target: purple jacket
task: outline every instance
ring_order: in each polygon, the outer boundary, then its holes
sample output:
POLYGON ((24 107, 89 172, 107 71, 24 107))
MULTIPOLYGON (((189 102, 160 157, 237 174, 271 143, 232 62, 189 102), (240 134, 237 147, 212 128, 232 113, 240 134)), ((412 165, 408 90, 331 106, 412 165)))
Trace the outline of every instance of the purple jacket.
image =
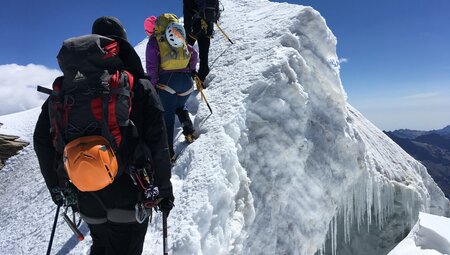
POLYGON ((188 49, 191 55, 188 67, 181 69, 168 71, 162 70, 161 71, 159 67, 160 63, 160 53, 157 41, 155 37, 151 36, 149 39, 146 49, 146 68, 147 74, 150 78, 151 83, 155 86, 157 85, 159 78, 159 74, 163 73, 174 72, 183 72, 190 73, 195 70, 198 62, 198 54, 196 50, 192 46, 188 44, 188 49))

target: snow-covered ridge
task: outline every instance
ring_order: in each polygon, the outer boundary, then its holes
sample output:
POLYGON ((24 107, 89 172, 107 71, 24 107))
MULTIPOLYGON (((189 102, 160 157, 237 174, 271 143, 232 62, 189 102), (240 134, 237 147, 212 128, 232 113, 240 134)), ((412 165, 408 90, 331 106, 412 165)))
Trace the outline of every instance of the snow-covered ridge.
MULTIPOLYGON (((417 218, 419 210, 443 215, 448 213, 448 202, 422 165, 410 157, 346 102, 346 96, 339 77, 339 64, 336 52, 336 39, 319 13, 309 7, 258 0, 222 0, 225 10, 221 22, 223 28, 236 44, 231 46, 218 30, 211 45, 212 72, 206 81, 211 85, 205 92, 214 113, 209 116, 209 110, 195 93, 187 103, 201 138, 187 147, 179 136, 175 148, 181 155, 172 171, 176 206, 169 217, 169 245, 171 254, 312 254, 318 253, 359 254, 385 254, 404 237, 417 218)), ((54 208, 39 172, 34 152, 30 148, 13 159, 0 174, 0 179, 9 181, 0 183, 0 232, 5 233, 0 240, 0 254, 40 254, 45 250, 53 218, 54 208)), ((146 237, 144 254, 158 254, 162 251, 161 220, 156 215, 146 237)), ((37 108, 31 117, 0 117, 0 122, 5 123, 0 130, 10 130, 14 123, 26 123, 20 134, 29 139, 38 112, 37 108)), ((65 247, 71 234, 66 225, 59 225, 54 247, 65 247)), ((85 254, 90 242, 90 238, 74 247, 60 250, 64 254, 85 254)), ((135 48, 144 62, 146 39, 135 48)))
MULTIPOLYGON (((314 9, 265 1, 224 1, 226 9, 239 10, 235 15, 225 16, 223 22, 225 31, 231 31, 234 40, 238 43, 227 51, 235 51, 232 62, 230 58, 220 58, 212 74, 211 86, 208 93, 218 105, 227 105, 226 109, 220 109, 226 133, 236 141, 237 128, 241 131, 237 144, 239 161, 251 181, 250 189, 254 207, 248 211, 242 234, 248 235, 241 252, 245 254, 275 254, 275 253, 311 254, 322 248, 326 238, 333 241, 326 251, 338 250, 343 254, 344 246, 351 246, 351 241, 361 236, 355 229, 365 225, 363 230, 370 230, 365 239, 376 239, 380 235, 394 234, 396 238, 416 220, 418 210, 430 211, 430 205, 434 213, 447 213, 448 202, 425 170, 426 169, 405 153, 348 104, 339 78, 339 67, 336 53, 336 39, 326 25, 324 19, 314 9), (337 247, 337 243, 345 239, 350 244, 337 247), (380 230, 370 231, 374 225, 380 230), (326 235, 331 224, 331 235, 326 235), (239 90, 230 92, 231 87, 239 90), (243 106, 238 102, 243 99, 243 106)), ((384 250, 374 246, 364 252, 379 254, 392 248, 397 240, 394 238, 385 240, 384 250)), ((226 47, 226 40, 216 41, 213 53, 218 57, 226 47)), ((226 240, 236 246, 240 239, 226 240)))
POLYGON ((450 254, 450 230, 448 227, 450 224, 450 219, 443 217, 420 212, 419 214, 419 218, 416 224, 406 238, 395 247, 388 255, 406 255, 410 254, 419 255, 442 254, 450 254))

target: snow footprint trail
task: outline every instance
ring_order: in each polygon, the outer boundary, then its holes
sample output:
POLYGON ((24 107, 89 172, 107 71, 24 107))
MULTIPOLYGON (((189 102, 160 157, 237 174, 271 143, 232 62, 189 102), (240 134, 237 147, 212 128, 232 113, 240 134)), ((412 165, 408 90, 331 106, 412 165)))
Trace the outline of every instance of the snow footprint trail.
MULTIPOLYGON (((5 123, 1 128, 1 133, 12 134, 20 136, 24 140, 30 142, 30 145, 26 147, 15 156, 9 159, 6 165, 0 172, 0 231, 2 238, 0 238, 0 254, 42 254, 47 248, 55 213, 56 207, 51 199, 39 169, 39 167, 33 147, 33 132, 36 120, 40 112, 40 107, 9 116, 8 115, 0 116, 0 122, 5 123)), ((70 230, 60 218, 58 223, 52 250, 57 251, 72 235, 70 230)))
MULTIPOLYGON (((201 130, 202 125, 205 120, 200 120, 196 117, 199 107, 200 102, 198 90, 194 90, 191 94, 186 103, 186 107, 189 112, 190 119, 193 123, 193 125, 195 132, 195 136, 198 138, 194 142, 198 139, 201 134, 206 132, 205 130, 201 130)), ((189 144, 185 139, 181 125, 177 116, 175 117, 174 138, 174 148, 176 160, 177 162, 179 158, 184 152, 189 145, 189 144)), ((177 175, 177 170, 173 171, 177 175)), ((176 163, 174 167, 175 169, 177 164, 176 163)))
MULTIPOLYGON (((242 92, 240 77, 236 77, 234 67, 252 74, 251 67, 246 64, 245 56, 250 55, 252 50, 251 46, 237 45, 232 47, 216 60, 215 65, 207 79, 210 86, 204 91, 214 113, 211 115, 205 103, 201 101, 199 94, 193 94, 188 102, 188 107, 193 117, 194 126, 200 134, 199 138, 193 143, 188 145, 178 159, 173 169, 172 181, 176 198, 175 207, 172 211, 169 218, 169 237, 170 253, 177 254, 239 254, 242 249, 242 243, 246 236, 243 231, 245 223, 251 218, 252 198, 248 189, 249 181, 244 170, 240 165, 238 155, 238 142, 244 123, 241 118, 242 112, 241 105, 245 96, 242 92), (245 55, 240 55, 244 48, 245 55)), ((230 43, 217 34, 211 43, 210 56, 212 60, 218 57, 230 43)), ((160 223, 158 218, 153 229, 149 230, 146 244, 158 250, 160 244, 158 231, 160 223)), ((222 26, 225 31, 233 31, 227 26, 235 26, 232 21, 227 21, 225 12, 222 26)), ((233 35, 229 33, 235 43, 245 42, 240 35, 233 35)), ((186 144, 180 143, 184 138, 181 134, 176 143, 177 150, 186 144)), ((236 17, 230 17, 233 21, 236 17)))

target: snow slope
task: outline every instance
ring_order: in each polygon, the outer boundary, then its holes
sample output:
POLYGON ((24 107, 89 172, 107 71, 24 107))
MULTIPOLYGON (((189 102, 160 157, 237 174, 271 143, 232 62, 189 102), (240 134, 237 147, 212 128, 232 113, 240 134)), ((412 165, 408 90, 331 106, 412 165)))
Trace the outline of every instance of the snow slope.
POLYGON ((407 255, 411 254, 418 255, 427 255, 450 254, 450 219, 443 217, 420 212, 418 221, 406 238, 395 247, 388 255, 407 255))
MULTIPOLYGON (((207 80, 210 86, 205 92, 213 111, 212 115, 197 93, 193 94, 188 102, 196 130, 200 133, 200 139, 187 147, 181 136, 177 137, 176 149, 181 155, 172 171, 176 206, 169 217, 169 246, 171 254, 283 254, 385 254, 404 238, 416 221, 419 211, 448 216, 449 203, 423 166, 412 158, 346 102, 346 95, 339 77, 339 62, 336 53, 336 39, 319 13, 309 7, 258 0, 221 0, 225 8, 221 22, 223 28, 236 44, 232 45, 217 31, 210 50, 211 73, 207 80)), ((0 254, 42 254, 46 249, 55 211, 40 173, 31 145, 7 162, 7 166, 0 173, 0 254)), ((39 108, 13 115, 0 116, 0 133, 17 134, 30 142, 39 108)), ((54 243, 54 251, 60 254, 87 254, 90 238, 78 244, 69 240, 72 232, 60 221, 54 243)), ((162 252, 161 219, 158 214, 149 228, 144 249, 146 254, 158 254, 162 252)), ((146 39, 135 47, 144 61, 146 39)))

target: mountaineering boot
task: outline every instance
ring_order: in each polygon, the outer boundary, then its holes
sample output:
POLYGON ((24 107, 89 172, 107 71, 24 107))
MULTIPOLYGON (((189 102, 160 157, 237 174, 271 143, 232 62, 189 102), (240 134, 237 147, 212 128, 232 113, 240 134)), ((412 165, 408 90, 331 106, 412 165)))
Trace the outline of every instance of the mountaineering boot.
POLYGON ((210 71, 209 67, 207 66, 203 66, 199 69, 198 73, 198 77, 200 78, 202 84, 202 88, 205 89, 208 87, 206 83, 205 85, 205 80, 210 71))
POLYGON ((195 140, 195 138, 193 134, 187 134, 189 135, 185 135, 185 138, 186 142, 191 143, 193 143, 195 140))
POLYGON ((186 109, 182 108, 178 108, 176 111, 176 113, 181 124, 183 131, 183 135, 184 135, 187 142, 190 143, 194 142, 195 139, 194 134, 194 130, 192 122, 190 118, 189 113, 186 109))
POLYGON ((170 161, 172 165, 175 164, 177 157, 178 156, 174 155, 170 158, 170 161))

